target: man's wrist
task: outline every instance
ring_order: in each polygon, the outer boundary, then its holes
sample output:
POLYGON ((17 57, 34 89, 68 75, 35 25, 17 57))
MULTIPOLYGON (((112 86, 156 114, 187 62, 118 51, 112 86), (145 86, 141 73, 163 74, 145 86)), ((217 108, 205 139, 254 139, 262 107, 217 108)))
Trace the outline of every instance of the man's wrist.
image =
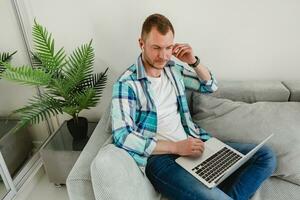
POLYGON ((171 149, 170 149, 172 154, 177 154, 177 146, 176 142, 172 142, 171 149))
POLYGON ((187 64, 191 65, 197 62, 197 60, 196 56, 194 56, 192 61, 189 63, 187 64))
POLYGON ((194 63, 190 64, 188 64, 190 67, 195 68, 200 64, 200 60, 196 55, 195 57, 196 61, 194 63))

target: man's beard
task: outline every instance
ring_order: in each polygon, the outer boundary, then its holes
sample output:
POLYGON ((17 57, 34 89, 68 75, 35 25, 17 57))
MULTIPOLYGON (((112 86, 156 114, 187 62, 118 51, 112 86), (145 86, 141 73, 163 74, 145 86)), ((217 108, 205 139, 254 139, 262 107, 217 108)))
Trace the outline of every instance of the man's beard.
MULTIPOLYGON (((149 61, 151 59, 148 59, 148 58, 144 53, 142 57, 144 62, 145 62, 151 67, 158 70, 162 70, 162 68, 160 67, 158 67, 153 64, 149 61)), ((164 62, 167 63, 167 61, 164 62)))

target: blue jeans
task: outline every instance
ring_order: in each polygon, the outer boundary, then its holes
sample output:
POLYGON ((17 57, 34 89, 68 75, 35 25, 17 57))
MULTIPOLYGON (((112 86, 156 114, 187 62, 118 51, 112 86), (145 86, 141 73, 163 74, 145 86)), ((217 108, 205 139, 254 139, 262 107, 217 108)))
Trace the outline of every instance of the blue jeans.
MULTIPOLYGON (((164 154, 166 155, 153 155, 149 157, 146 168, 146 175, 156 190, 171 200, 233 200, 231 199, 240 200, 246 200, 251 198, 262 183, 265 180, 273 173, 276 167, 276 157, 272 150, 269 147, 263 146, 254 156, 230 176, 215 188, 209 189, 175 162, 179 155, 164 154)), ((245 154, 256 146, 253 144, 244 144, 227 142, 228 145, 242 153, 245 154)))

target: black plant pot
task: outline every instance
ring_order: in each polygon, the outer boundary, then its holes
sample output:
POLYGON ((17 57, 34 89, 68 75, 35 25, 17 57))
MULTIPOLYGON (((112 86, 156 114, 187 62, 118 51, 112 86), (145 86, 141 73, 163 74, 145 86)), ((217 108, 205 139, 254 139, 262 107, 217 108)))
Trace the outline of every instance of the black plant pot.
POLYGON ((75 121, 73 118, 67 121, 67 126, 70 133, 73 137, 74 140, 82 140, 87 138, 88 126, 88 120, 86 118, 82 117, 78 117, 78 121, 75 121))

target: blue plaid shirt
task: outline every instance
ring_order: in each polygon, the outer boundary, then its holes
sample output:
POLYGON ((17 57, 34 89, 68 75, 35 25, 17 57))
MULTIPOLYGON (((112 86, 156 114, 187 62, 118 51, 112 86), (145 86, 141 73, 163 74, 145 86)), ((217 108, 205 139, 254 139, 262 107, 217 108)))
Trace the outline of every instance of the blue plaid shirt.
MULTIPOLYGON (((140 54, 137 60, 137 62, 128 68, 113 85, 112 104, 111 114, 112 118, 112 126, 113 138, 115 145, 126 150, 134 159, 139 166, 142 167, 146 166, 147 159, 151 154, 155 147, 157 142, 156 136, 157 130, 157 113, 156 106, 153 99, 153 92, 150 86, 151 82, 147 78, 140 54)), ((194 124, 189 111, 188 104, 185 93, 185 88, 196 90, 202 93, 210 93, 217 90, 217 83, 212 74, 211 75, 211 80, 207 81, 203 81, 199 79, 194 71, 188 69, 174 61, 170 60, 164 68, 166 74, 174 87, 177 98, 178 109, 180 113, 182 125, 187 135, 207 141, 210 137, 210 134, 203 129, 194 124)))

